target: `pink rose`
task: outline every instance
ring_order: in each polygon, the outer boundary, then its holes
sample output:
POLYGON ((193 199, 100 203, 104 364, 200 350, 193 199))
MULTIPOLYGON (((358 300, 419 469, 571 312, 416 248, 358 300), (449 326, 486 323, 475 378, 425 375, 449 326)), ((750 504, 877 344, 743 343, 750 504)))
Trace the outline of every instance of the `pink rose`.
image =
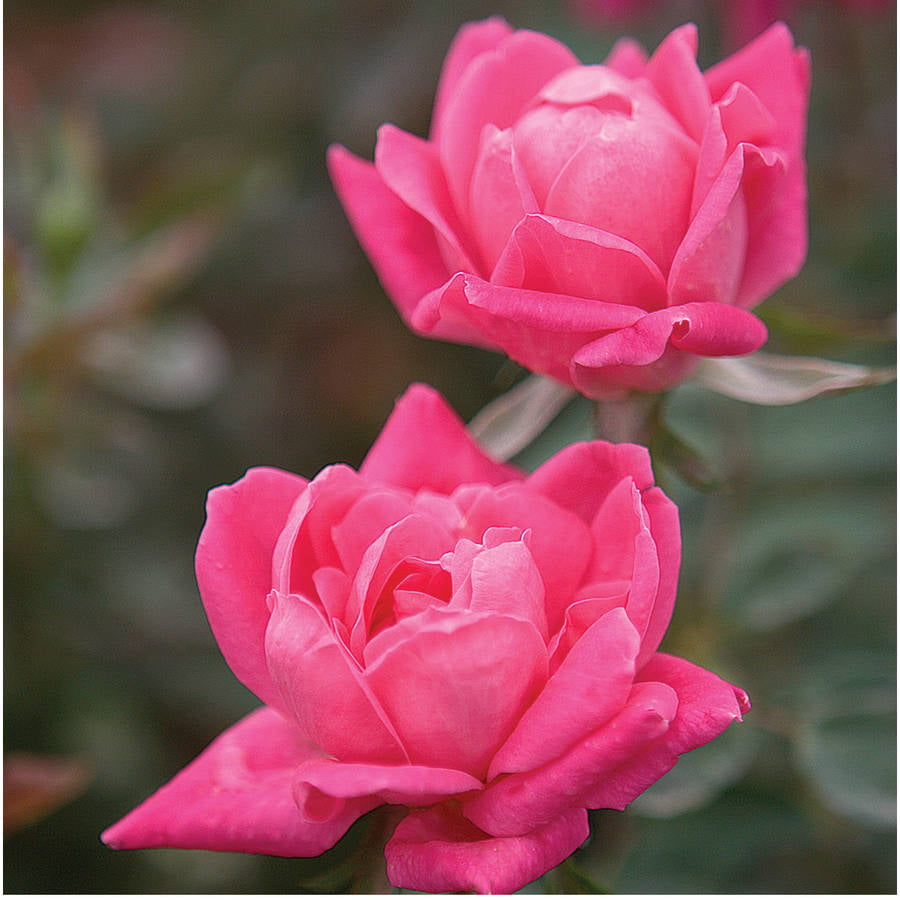
POLYGON ((565 46, 539 32, 513 31, 505 21, 495 18, 463 27, 450 49, 439 83, 430 140, 424 141, 387 124, 380 129, 373 166, 336 145, 328 151, 331 175, 350 219, 385 288, 410 326, 421 334, 502 350, 524 366, 569 384, 594 399, 629 389, 660 390, 686 376, 698 355, 725 356, 750 353, 765 343, 766 327, 748 311, 799 270, 806 253, 805 123, 809 84, 808 57, 783 25, 776 25, 749 46, 703 73, 695 63, 697 32, 690 24, 672 32, 650 59, 634 41, 619 41, 604 65, 583 66, 565 46))
POLYGON ((189 766, 102 836, 112 848, 180 847, 312 857, 330 848, 357 817, 383 803, 411 807, 386 847, 388 875, 395 886, 430 891, 514 892, 569 856, 588 836, 587 808, 622 808, 674 765, 678 755, 711 740, 748 709, 746 694, 701 667, 657 651, 673 607, 680 556, 677 509, 653 483, 648 453, 636 445, 596 442, 571 445, 530 475, 486 457, 439 394, 416 385, 403 397, 360 469, 331 465, 311 481, 276 469, 253 469, 236 484, 212 490, 197 554, 197 576, 210 624, 232 670, 266 704, 224 733, 189 766))

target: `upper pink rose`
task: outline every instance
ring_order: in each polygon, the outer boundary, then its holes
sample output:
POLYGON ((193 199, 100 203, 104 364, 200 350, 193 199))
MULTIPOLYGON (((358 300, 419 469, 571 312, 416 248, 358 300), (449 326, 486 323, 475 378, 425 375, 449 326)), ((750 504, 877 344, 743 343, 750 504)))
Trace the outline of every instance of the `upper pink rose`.
POLYGON ((430 389, 415 385, 402 399, 358 473, 343 464, 327 468, 311 481, 276 469, 254 469, 235 484, 213 490, 197 554, 197 578, 212 629, 233 672, 266 704, 223 734, 174 779, 103 835, 112 848, 183 847, 311 857, 331 847, 357 817, 384 802, 412 807, 386 847, 389 880, 398 887, 432 891, 513 892, 563 860, 587 838, 587 808, 622 808, 675 764, 678 755, 712 739, 748 708, 746 695, 709 672, 656 650, 673 610, 680 554, 677 510, 654 483, 644 448, 595 442, 569 446, 531 475, 485 457, 445 402, 430 389))
POLYGON ((808 57, 783 25, 775 25, 748 47, 703 73, 696 64, 697 29, 688 24, 670 34, 650 59, 634 41, 619 41, 604 65, 582 65, 566 47, 546 35, 512 28, 494 17, 462 28, 450 49, 439 83, 430 139, 426 141, 387 125, 380 128, 373 166, 336 145, 329 150, 330 172, 346 211, 385 288, 410 326, 421 334, 502 350, 524 366, 567 383, 594 399, 629 389, 660 390, 685 377, 698 355, 741 355, 758 349, 767 338, 763 324, 748 311, 801 268, 807 245, 804 145, 809 84, 808 57))

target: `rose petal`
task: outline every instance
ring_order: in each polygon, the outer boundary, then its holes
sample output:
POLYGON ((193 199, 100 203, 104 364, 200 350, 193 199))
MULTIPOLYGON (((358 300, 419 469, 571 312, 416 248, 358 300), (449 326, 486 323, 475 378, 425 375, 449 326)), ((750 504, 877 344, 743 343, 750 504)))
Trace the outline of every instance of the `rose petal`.
MULTIPOLYGON (((649 311, 666 305, 666 283, 658 267, 639 247, 621 237, 584 224, 547 216, 529 215, 515 226, 490 278, 494 284, 560 295, 571 295, 570 307, 562 313, 562 318, 573 331, 582 332, 611 328, 610 313, 603 305, 587 304, 574 298, 585 298, 607 304, 620 304, 649 311)), ((633 316, 629 311, 623 311, 626 318, 633 316)), ((545 305, 534 303, 539 311, 545 305)))
POLYGON ((492 51, 514 31, 501 16, 493 16, 482 21, 467 23, 460 28, 452 42, 443 65, 437 89, 432 122, 431 140, 439 143, 445 107, 455 92, 460 79, 473 61, 482 54, 492 51))
POLYGON ((661 358, 669 345, 698 355, 719 356, 743 355, 760 348, 767 338, 767 330, 761 321, 747 311, 719 303, 689 303, 647 314, 632 326, 608 334, 583 347, 573 358, 573 375, 578 386, 590 387, 593 377, 602 377, 599 371, 607 367, 626 366, 645 366, 661 358))
POLYGON ((390 804, 414 806, 429 806, 448 796, 481 789, 482 783, 471 775, 455 770, 418 766, 396 766, 350 763, 324 758, 305 761, 296 770, 294 778, 294 796, 301 814, 315 818, 328 808, 331 801, 368 797, 373 797, 390 804))
POLYGON ((275 546, 291 507, 308 482, 304 478, 276 469, 259 468, 250 470, 235 484, 212 489, 207 502, 207 520, 200 537, 196 555, 196 575, 207 616, 222 653, 235 675, 263 701, 277 707, 281 705, 281 698, 271 679, 265 660, 264 637, 269 617, 266 598, 272 587, 272 569, 275 546))
POLYGON ((547 81, 562 70, 578 64, 577 58, 563 44, 545 35, 520 29, 489 50, 474 58, 456 83, 453 93, 442 108, 439 132, 439 146, 440 156, 457 209, 465 220, 468 216, 468 189, 483 127, 489 123, 502 130, 512 125, 526 105, 547 81))
POLYGON ((657 547, 650 529, 650 523, 642 502, 642 496, 630 478, 625 478, 610 493, 599 510, 592 526, 595 551, 586 579, 591 583, 628 584, 628 596, 625 607, 628 617, 637 630, 641 644, 652 616, 660 585, 660 571, 657 547))
POLYGON ((497 614, 524 620, 532 624, 544 640, 548 640, 547 619, 545 608, 545 586, 531 551, 523 540, 508 540, 496 546, 484 549, 472 560, 470 572, 471 586, 471 597, 467 606, 473 613, 497 614))
POLYGON ((465 323, 493 345, 502 349, 518 362, 539 373, 546 374, 570 385, 569 358, 599 331, 620 327, 638 322, 644 311, 632 307, 586 300, 566 295, 510 288, 485 282, 475 276, 459 274, 440 289, 423 299, 413 319, 412 327, 423 333, 437 336, 449 328, 458 330, 465 323), (575 331, 582 323, 590 324, 590 331, 575 331))
POLYGON ((102 834, 102 840, 115 850, 157 847, 259 853, 281 856, 316 856, 334 845, 356 818, 381 803, 376 798, 358 798, 334 808, 330 815, 312 823, 301 818, 290 789, 296 767, 310 757, 310 751, 294 727, 272 710, 264 707, 254 712, 223 733, 192 762, 142 804, 102 834))
POLYGON ((787 164, 786 177, 774 196, 763 193, 753 199, 748 195, 748 205, 752 213, 757 205, 764 205, 764 215, 759 216, 757 248, 748 258, 748 271, 738 299, 742 306, 752 306, 797 272, 806 257, 807 237, 806 168, 804 158, 805 135, 810 83, 810 64, 808 51, 794 47, 791 33, 783 23, 776 23, 744 48, 711 68, 705 74, 714 101, 720 100, 736 81, 743 83, 755 94, 774 120, 772 144, 784 153, 787 164))
POLYGON ((568 857, 586 840, 590 829, 584 809, 567 810, 550 823, 522 836, 507 838, 493 838, 483 833, 449 807, 441 806, 433 809, 413 812, 399 824, 385 848, 388 878, 395 887, 422 891, 441 892, 464 891, 492 894, 511 894, 533 881, 568 857))
POLYGON ((500 130, 488 123, 482 131, 480 146, 469 190, 469 206, 471 214, 471 227, 484 261, 484 274, 491 272, 500 256, 512 230, 525 214, 537 212, 537 202, 516 154, 511 129, 500 130))
POLYGON ((446 281, 449 273, 438 246, 434 229, 428 221, 409 207, 387 186, 373 165, 355 156, 339 145, 332 145, 328 151, 327 162, 332 181, 355 233, 373 266, 385 290, 407 322, 420 298, 446 281))
POLYGON ((634 687, 622 711, 591 735, 577 744, 562 756, 536 770, 504 776, 491 783, 484 791, 469 798, 463 805, 463 814, 487 833, 503 836, 523 834, 550 822, 567 809, 589 805, 586 800, 597 792, 597 786, 645 747, 654 743, 665 733, 676 712, 678 701, 672 688, 662 684, 641 684, 634 687))
POLYGON ((402 740, 371 691, 356 662, 329 627, 322 613, 303 597, 273 593, 271 618, 266 635, 266 653, 273 680, 281 691, 282 705, 291 711, 302 732, 327 754, 349 761, 396 763, 409 762, 402 740))
POLYGON ((682 659, 658 652, 639 673, 636 688, 668 687, 676 692, 678 699, 677 712, 668 729, 660 739, 633 753, 629 759, 613 772, 606 774, 587 798, 586 805, 590 808, 607 808, 622 809, 675 765, 679 755, 702 745, 716 737, 750 708, 746 693, 707 671, 682 659))
POLYGON ((555 759, 588 734, 595 731, 621 709, 630 691, 635 671, 635 658, 639 648, 639 639, 634 627, 622 609, 615 609, 606 614, 592 625, 569 652, 534 703, 526 710, 513 732, 492 760, 488 775, 489 782, 501 773, 529 771, 555 759))
POLYGON ((349 466, 337 464, 325 468, 310 482, 294 503, 284 523, 272 556, 272 586, 282 594, 297 593, 307 596, 315 596, 313 574, 318 568, 340 568, 340 556, 334 544, 332 532, 333 524, 341 519, 366 490, 364 479, 349 466))
MULTIPOLYGON (((350 651, 361 665, 366 657, 366 645, 379 601, 389 579, 401 579, 412 572, 411 565, 419 572, 430 563, 435 563, 454 545, 454 539, 441 524, 427 517, 413 514, 405 517, 389 527, 367 548, 354 577, 348 602, 346 623, 351 630, 350 651)), ((385 624, 390 624, 393 610, 389 607, 385 624)), ((392 607, 391 596, 384 600, 392 607)))
POLYGON ((465 486, 455 493, 454 497, 466 522, 465 534, 480 542, 485 531, 492 526, 513 526, 530 531, 528 545, 546 592, 547 621, 552 632, 559 628, 565 608, 582 579, 592 550, 590 531, 576 515, 552 502, 544 495, 521 484, 509 484, 493 490, 472 486, 465 486))
MULTIPOLYGON (((657 591, 646 623, 636 664, 638 669, 642 668, 658 647, 669 624, 675 603, 681 559, 681 540, 678 507, 658 488, 652 488, 642 493, 642 502, 650 521, 650 530, 654 544, 659 574, 657 591)), ((629 608, 629 616, 634 615, 629 608)))
POLYGON ((426 385, 414 384, 402 396, 360 467, 360 472, 370 482, 382 482, 419 491, 424 489, 449 494, 462 483, 481 482, 490 485, 523 478, 521 471, 513 466, 494 461, 481 450, 467 431, 463 422, 438 392, 426 385), (440 466, 435 464, 434 447, 442 447, 440 466))
POLYGON ((636 40, 625 37, 617 40, 605 61, 604 65, 631 79, 636 79, 644 75, 648 59, 646 52, 636 40))
POLYGON ((654 104, 649 106, 636 106, 633 116, 610 113, 605 115, 601 131, 581 146, 559 173, 548 193, 543 211, 548 215, 586 224, 620 236, 640 247, 663 271, 667 271, 679 242, 688 226, 692 188, 698 147, 673 120, 663 118, 661 109, 654 104))
POLYGON ((688 24, 676 29, 665 38, 647 64, 645 73, 665 103, 668 110, 674 114, 689 135, 699 142, 702 137, 711 101, 709 89, 696 63, 698 37, 696 25, 688 24))
POLYGON ((384 125, 379 129, 375 155, 375 166, 388 188, 413 210, 425 218, 439 233, 443 240, 440 244, 448 271, 479 271, 473 261, 475 257, 468 248, 467 238, 460 224, 448 191, 446 180, 434 145, 390 125, 384 125))
POLYGON ((543 685, 547 675, 547 653, 543 639, 531 623, 495 614, 481 615, 466 611, 446 611, 431 609, 420 615, 405 619, 375 637, 369 647, 374 661, 370 663, 365 677, 409 751, 413 764, 464 770, 480 778, 486 772, 489 761, 543 685))
POLYGON ((649 453, 646 448, 633 444, 613 444, 603 441, 571 443, 540 466, 527 480, 527 485, 553 500, 557 504, 576 513, 585 523, 592 523, 598 511, 612 490, 626 477, 631 478, 638 490, 645 491, 653 486, 654 480, 649 453))
POLYGON ((806 118, 810 81, 810 63, 808 51, 804 48, 795 48, 790 30, 781 22, 774 24, 744 48, 720 61, 704 73, 713 101, 718 102, 737 81, 746 85, 760 100, 773 117, 775 124, 775 144, 786 149, 791 156, 801 157, 805 140, 806 118))

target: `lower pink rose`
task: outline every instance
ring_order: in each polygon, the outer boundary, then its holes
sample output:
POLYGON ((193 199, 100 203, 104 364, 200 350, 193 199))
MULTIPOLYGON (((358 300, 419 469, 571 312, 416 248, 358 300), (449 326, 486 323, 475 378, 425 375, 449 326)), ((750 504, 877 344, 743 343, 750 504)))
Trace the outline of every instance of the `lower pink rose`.
POLYGON ((693 664, 656 651, 672 612, 681 557, 677 509, 653 483, 648 454, 642 447, 595 442, 570 445, 530 475, 486 457, 439 394, 415 385, 402 399, 358 472, 340 464, 327 468, 311 481, 275 469, 253 469, 240 482, 213 490, 197 554, 197 576, 209 620, 228 665, 265 705, 228 730, 176 777, 102 836, 111 848, 180 847, 312 857, 332 846, 358 816, 383 803, 412 807, 386 846, 388 875, 397 887, 434 891, 513 892, 571 855, 588 836, 587 808, 622 808, 673 766, 679 755, 714 738, 750 707, 743 692, 693 664))

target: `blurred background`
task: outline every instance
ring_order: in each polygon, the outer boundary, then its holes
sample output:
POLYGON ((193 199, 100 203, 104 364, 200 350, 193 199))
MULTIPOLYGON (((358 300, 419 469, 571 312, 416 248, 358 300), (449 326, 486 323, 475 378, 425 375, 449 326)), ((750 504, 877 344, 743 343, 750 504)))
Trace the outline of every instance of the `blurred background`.
MULTIPOLYGON (((383 862, 363 819, 334 851, 312 861, 181 851, 111 852, 97 836, 197 754, 219 732, 258 704, 224 665, 207 626, 193 578, 193 554, 208 489, 263 463, 311 476, 332 461, 359 463, 398 396, 412 380, 434 384, 466 419, 521 378, 521 370, 492 353, 418 338, 402 325, 350 231, 328 180, 323 154, 334 140, 371 159, 377 126, 386 121, 424 136, 442 58, 459 24, 495 13, 568 42, 584 62, 601 62, 618 36, 631 33, 651 49, 684 20, 698 23, 704 68, 782 16, 812 53, 814 75, 809 140, 811 248, 804 272, 758 309, 773 333, 769 350, 874 365, 895 361, 896 8, 894 3, 806 0, 713 2, 613 0, 282 0, 217 3, 17 1, 5 5, 5 768, 5 891, 9 893, 165 893, 371 891, 383 862)), ((686 552, 675 619, 664 646, 747 688, 755 705, 743 724, 690 756, 626 812, 596 812, 589 844, 528 892, 894 893, 896 888, 896 643, 895 390, 890 385, 780 408, 756 408, 688 384, 674 390, 666 410, 670 428, 695 447, 722 484, 717 492, 697 490, 662 458, 658 478, 681 507, 686 552)), ((588 405, 576 400, 519 460, 529 469, 562 445, 588 435, 588 405)))

